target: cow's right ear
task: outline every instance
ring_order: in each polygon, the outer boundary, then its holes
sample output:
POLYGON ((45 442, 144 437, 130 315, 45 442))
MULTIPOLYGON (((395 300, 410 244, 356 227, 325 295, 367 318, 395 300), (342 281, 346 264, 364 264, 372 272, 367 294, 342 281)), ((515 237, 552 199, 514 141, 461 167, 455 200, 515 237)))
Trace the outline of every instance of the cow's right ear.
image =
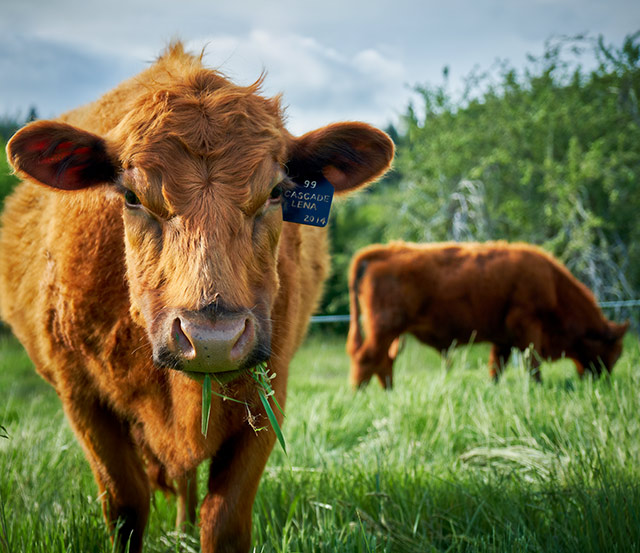
POLYGON ((44 185, 63 190, 77 190, 104 183, 113 182, 119 171, 119 165, 115 156, 110 154, 106 141, 98 136, 64 123, 52 121, 38 121, 25 126, 13 136, 7 145, 8 160, 18 175, 32 179, 44 185))
POLYGON ((361 122, 344 122, 332 124, 310 132, 292 140, 287 165, 288 175, 294 179, 307 175, 315 175, 322 173, 334 187, 336 194, 343 194, 356 189, 381 176, 390 166, 394 153, 394 144, 386 133, 361 122))

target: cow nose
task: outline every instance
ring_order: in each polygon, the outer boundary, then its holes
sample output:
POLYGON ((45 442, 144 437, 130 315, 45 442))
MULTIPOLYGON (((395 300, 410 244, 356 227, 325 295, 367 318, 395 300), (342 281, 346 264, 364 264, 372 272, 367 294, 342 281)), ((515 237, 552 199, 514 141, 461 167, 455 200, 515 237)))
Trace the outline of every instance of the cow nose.
POLYGON ((171 329, 170 349, 180 358, 183 370, 193 372, 212 373, 236 370, 242 367, 243 363, 252 352, 256 344, 255 322, 251 316, 246 314, 236 314, 219 317, 214 321, 203 317, 197 317, 191 318, 186 315, 177 316, 173 321, 171 329))

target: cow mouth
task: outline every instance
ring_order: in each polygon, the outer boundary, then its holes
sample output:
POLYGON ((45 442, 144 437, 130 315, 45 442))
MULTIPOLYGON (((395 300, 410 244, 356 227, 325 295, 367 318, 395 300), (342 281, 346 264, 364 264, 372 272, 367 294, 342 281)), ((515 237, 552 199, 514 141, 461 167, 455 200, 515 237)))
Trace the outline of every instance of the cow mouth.
POLYGON ((223 384, 221 385, 227 384, 245 375, 247 375, 250 369, 244 368, 235 370, 222 372, 208 373, 189 371, 180 371, 191 379, 202 384, 206 375, 209 375, 214 383, 223 384))
POLYGON ((222 371, 218 370, 206 370, 190 371, 182 358, 170 350, 166 347, 160 348, 153 356, 153 362, 157 368, 174 370, 182 373, 190 378, 199 382, 203 381, 206 374, 209 374, 214 382, 225 384, 237 379, 245 375, 256 366, 269 360, 271 356, 271 352, 270 347, 263 345, 259 345, 242 364, 240 367, 222 371))

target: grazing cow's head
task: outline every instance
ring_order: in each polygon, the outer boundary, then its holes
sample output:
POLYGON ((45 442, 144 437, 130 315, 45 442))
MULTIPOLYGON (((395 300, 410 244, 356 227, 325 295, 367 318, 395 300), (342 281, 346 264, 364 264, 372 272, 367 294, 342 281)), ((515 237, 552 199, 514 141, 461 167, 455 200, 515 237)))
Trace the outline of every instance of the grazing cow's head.
POLYGON ((362 123, 334 124, 295 138, 285 130, 279 101, 258 95, 258 84, 239 88, 214 72, 197 67, 171 84, 150 83, 148 92, 140 97, 115 129, 102 137, 60 122, 43 121, 30 124, 14 135, 7 148, 11 164, 19 174, 52 188, 73 191, 106 184, 118 188, 122 196, 126 261, 132 317, 147 330, 156 364, 188 371, 226 373, 229 377, 270 357, 272 307, 279 286, 277 268, 279 240, 283 225, 281 206, 283 191, 293 186, 292 178, 323 173, 340 195, 354 189, 381 175, 390 163, 394 148, 386 134, 362 123))
POLYGON ((350 379, 352 387, 357 388, 362 388, 368 384, 375 375, 384 389, 391 389, 393 386, 393 366, 395 359, 399 352, 400 348, 400 338, 396 338, 391 344, 387 351, 383 348, 376 350, 365 348, 355 351, 349 352, 351 359, 350 379))
POLYGON ((629 326, 629 322, 621 323, 606 321, 604 332, 586 334, 580 341, 578 359, 583 368, 597 376, 601 374, 603 367, 609 374, 622 353, 624 336, 629 326))

